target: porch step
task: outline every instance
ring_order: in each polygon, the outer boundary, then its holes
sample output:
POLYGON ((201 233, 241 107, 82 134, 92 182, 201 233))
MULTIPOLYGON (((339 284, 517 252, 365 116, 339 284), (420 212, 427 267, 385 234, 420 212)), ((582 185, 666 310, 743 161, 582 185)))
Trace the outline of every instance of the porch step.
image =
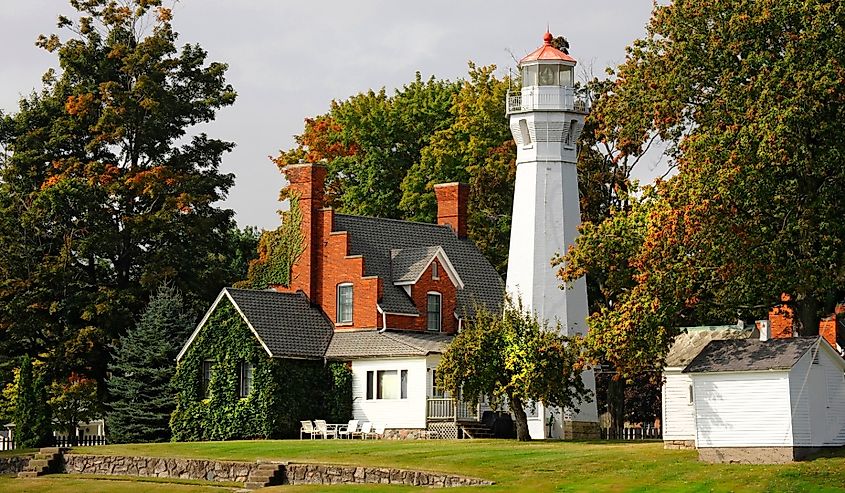
POLYGON ((265 464, 260 464, 258 468, 251 473, 245 483, 245 488, 250 489, 257 489, 268 486, 282 485, 285 480, 285 464, 277 463, 267 463, 265 464))
POLYGON ((471 439, 494 438, 493 430, 483 423, 479 422, 464 422, 459 424, 464 436, 471 439))

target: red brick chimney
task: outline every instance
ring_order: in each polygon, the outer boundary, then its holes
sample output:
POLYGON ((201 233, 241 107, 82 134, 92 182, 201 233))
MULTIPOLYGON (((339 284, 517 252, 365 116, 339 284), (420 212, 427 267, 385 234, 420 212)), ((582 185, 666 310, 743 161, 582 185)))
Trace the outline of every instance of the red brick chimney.
POLYGON ((449 225, 459 238, 466 238, 467 234, 467 210, 469 194, 469 188, 466 184, 454 182, 452 183, 438 184, 434 186, 438 208, 438 216, 437 223, 440 225, 449 225))
MULTIPOLYGON (((776 339, 789 338, 795 335, 793 330, 794 318, 794 310, 787 303, 775 306, 771 309, 769 313, 770 334, 771 338, 776 339)), ((783 294, 780 299, 785 302, 789 302, 791 298, 788 294, 783 294)))
POLYGON ((320 221, 321 215, 317 212, 324 207, 324 189, 327 170, 325 166, 318 164, 303 163, 286 166, 283 170, 289 184, 289 190, 299 196, 299 205, 302 216, 301 229, 304 236, 304 249, 297 262, 292 265, 290 286, 283 291, 293 291, 302 290, 312 300, 316 299, 317 278, 317 265, 318 245, 322 228, 320 221))

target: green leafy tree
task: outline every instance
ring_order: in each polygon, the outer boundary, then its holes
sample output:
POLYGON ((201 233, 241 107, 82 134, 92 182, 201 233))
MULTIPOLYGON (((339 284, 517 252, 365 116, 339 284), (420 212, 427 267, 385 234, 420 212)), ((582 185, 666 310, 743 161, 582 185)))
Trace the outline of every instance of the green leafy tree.
POLYGON ((402 195, 399 207, 407 219, 432 223, 438 218, 434 184, 461 181, 470 184, 468 235, 502 275, 506 270, 515 175, 515 148, 505 113, 505 102, 510 80, 495 78, 496 66, 478 67, 470 63, 468 80, 462 81, 451 107, 453 119, 450 125, 434 134, 428 146, 422 149, 419 159, 407 173, 402 182, 402 195))
POLYGON ((450 109, 457 84, 432 78, 424 81, 418 72, 414 81, 389 95, 385 89, 358 94, 342 101, 332 101, 329 113, 305 121, 304 133, 296 137, 298 147, 281 153, 275 160, 280 168, 303 159, 313 162, 325 160, 328 171, 327 184, 327 200, 342 213, 402 218, 396 206, 401 198, 400 186, 408 171, 419 158, 420 153, 436 131, 448 127, 452 119, 450 109))
POLYGON ((110 441, 118 443, 168 441, 170 437, 169 419, 176 406, 174 389, 170 383, 175 371, 174 361, 179 350, 187 339, 194 324, 194 317, 185 308, 184 300, 178 290, 171 286, 163 285, 152 299, 140 318, 139 322, 122 337, 109 367, 112 376, 107 380, 109 392, 112 397, 107 415, 107 425, 110 441))
POLYGON ((48 444, 52 437, 51 418, 47 395, 47 381, 43 372, 39 372, 35 375, 32 361, 27 355, 20 358, 20 368, 17 383, 17 394, 15 401, 14 423, 15 427, 14 436, 17 446, 23 448, 37 448, 48 444))
POLYGON ((233 104, 235 92, 225 80, 226 64, 206 62, 206 52, 196 45, 177 46, 170 13, 158 0, 75 0, 70 3, 81 13, 77 22, 61 16, 59 26, 72 32, 68 40, 55 35, 39 37, 38 45, 58 55, 60 70, 46 73, 42 90, 22 100, 18 112, 0 119, 0 295, 0 351, 7 354, 44 354, 54 378, 75 372, 103 380, 109 355, 106 348, 128 327, 159 284, 169 280, 182 291, 191 307, 205 306, 221 286, 244 276, 230 274, 227 241, 233 212, 217 207, 233 183, 233 175, 218 172, 221 156, 234 146, 201 133, 189 134, 188 129, 213 120, 217 109, 233 104))
POLYGON ((95 380, 72 373, 65 381, 52 383, 50 387, 50 398, 48 402, 52 415, 59 429, 66 432, 71 441, 71 445, 77 445, 76 428, 78 424, 88 422, 98 417, 100 407, 97 392, 97 384, 95 380))
POLYGON ((272 286, 288 286, 290 282, 291 268, 301 255, 304 250, 304 244, 305 238, 301 229, 302 214, 297 196, 291 196, 289 209, 281 213, 281 225, 275 230, 263 232, 258 241, 258 257, 250 262, 245 280, 235 283, 235 287, 258 289, 265 289, 272 286))
POLYGON ((544 323, 540 323, 535 316, 524 308, 519 300, 515 304, 508 299, 503 315, 492 313, 480 307, 476 309, 476 317, 456 337, 443 355, 437 369, 438 376, 444 389, 454 395, 461 395, 470 400, 486 396, 495 407, 506 401, 515 419, 518 441, 530 440, 525 406, 541 401, 544 405, 577 409, 578 403, 591 398, 581 379, 581 354, 577 344, 544 323))
POLYGON ((591 318, 591 328, 626 374, 659 365, 676 331, 672 328, 688 321, 713 322, 761 316, 786 293, 796 314, 801 335, 816 334, 820 315, 830 312, 843 295, 845 255, 845 206, 839 197, 845 177, 842 164, 845 102, 841 95, 845 79, 839 67, 845 44, 841 23, 845 6, 824 1, 728 2, 684 0, 655 8, 646 36, 631 47, 626 61, 617 71, 613 91, 599 101, 598 110, 604 114, 605 125, 626 141, 626 153, 637 153, 655 133, 668 142, 679 173, 656 188, 661 202, 647 216, 642 247, 629 262, 635 282, 615 306, 591 318))

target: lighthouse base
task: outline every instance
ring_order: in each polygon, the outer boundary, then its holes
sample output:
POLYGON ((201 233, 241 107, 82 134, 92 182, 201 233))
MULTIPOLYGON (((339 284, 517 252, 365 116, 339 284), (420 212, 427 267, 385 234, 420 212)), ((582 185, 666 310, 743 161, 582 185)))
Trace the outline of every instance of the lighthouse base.
POLYGON ((566 412, 561 412, 560 408, 547 408, 540 403, 536 403, 536 410, 528 416, 528 422, 529 434, 532 440, 551 439, 574 440, 600 440, 600 426, 598 422, 569 419, 566 412))

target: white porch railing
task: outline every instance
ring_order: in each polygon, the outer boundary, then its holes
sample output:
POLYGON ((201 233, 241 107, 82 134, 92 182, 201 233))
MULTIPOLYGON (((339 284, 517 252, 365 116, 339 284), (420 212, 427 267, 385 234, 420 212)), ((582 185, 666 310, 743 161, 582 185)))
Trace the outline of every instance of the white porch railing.
POLYGON ((507 114, 529 111, 545 110, 572 111, 586 113, 590 107, 587 99, 578 96, 573 87, 559 86, 538 86, 523 88, 515 92, 508 91, 507 98, 507 114))
POLYGON ((427 419, 430 420, 452 421, 471 420, 477 421, 480 416, 480 404, 473 405, 458 399, 448 398, 427 398, 427 419))

